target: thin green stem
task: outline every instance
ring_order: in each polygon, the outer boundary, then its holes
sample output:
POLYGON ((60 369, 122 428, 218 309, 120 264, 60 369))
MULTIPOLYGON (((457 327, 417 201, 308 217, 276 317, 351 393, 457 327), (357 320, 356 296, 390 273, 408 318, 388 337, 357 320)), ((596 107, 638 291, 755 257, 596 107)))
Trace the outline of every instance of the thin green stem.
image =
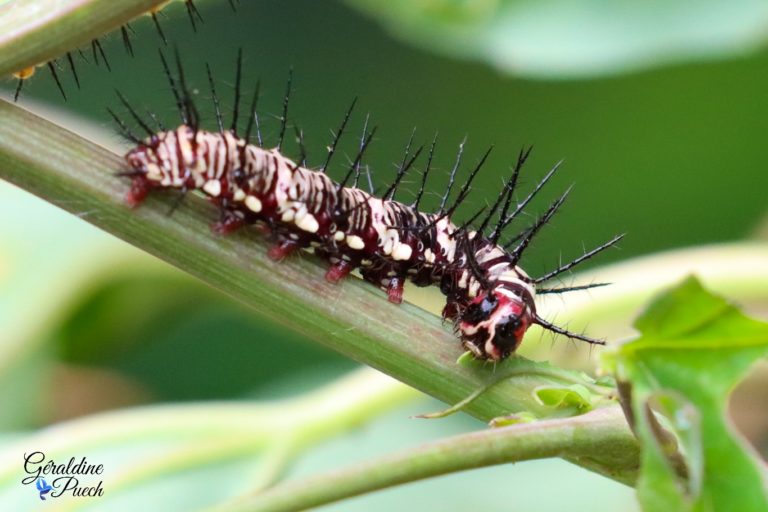
MULTIPOLYGON (((544 363, 537 363, 520 358, 520 364, 512 368, 507 368, 496 373, 491 381, 485 387, 477 389, 468 396, 444 410, 433 413, 422 414, 417 417, 428 419, 436 419, 448 416, 464 409, 475 400, 481 396, 494 386, 510 378, 529 376, 538 376, 551 379, 566 384, 578 384, 583 386, 595 395, 608 399, 616 398, 615 388, 611 387, 598 385, 591 381, 588 377, 544 363)), ((463 363, 469 365, 478 365, 477 359, 463 363)), ((466 352, 459 361, 465 361, 466 352)))
POLYGON ((624 460, 617 461, 616 468, 637 462, 637 447, 619 406, 595 410, 582 416, 544 421, 476 432, 452 437, 360 464, 314 477, 283 483, 259 494, 244 497, 215 509, 219 512, 270 512, 303 510, 404 483, 475 468, 512 462, 553 457, 569 454, 574 457, 590 456, 605 443, 613 447, 613 455, 624 460))

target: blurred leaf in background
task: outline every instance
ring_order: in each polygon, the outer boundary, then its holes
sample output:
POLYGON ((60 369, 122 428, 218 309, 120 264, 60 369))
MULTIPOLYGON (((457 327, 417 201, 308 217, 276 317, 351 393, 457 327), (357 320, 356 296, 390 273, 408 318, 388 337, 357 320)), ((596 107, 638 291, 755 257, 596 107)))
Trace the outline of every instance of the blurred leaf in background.
POLYGON ((581 78, 623 73, 672 63, 738 56, 761 46, 768 36, 765 27, 768 22, 768 5, 758 0, 741 0, 726 2, 715 0, 658 0, 641 2, 585 0, 347 0, 348 4, 379 19, 394 35, 447 55, 479 60, 510 74, 541 79, 581 78))
POLYGON ((637 486, 639 499, 645 511, 729 510, 758 511, 768 509, 768 493, 765 463, 755 456, 725 418, 728 395, 749 369, 768 354, 768 324, 747 317, 724 299, 708 293, 695 278, 689 278, 681 284, 659 296, 635 323, 642 336, 604 353, 604 360, 627 390, 625 394, 643 450, 641 472, 637 486), (674 438, 665 432, 665 428, 674 433, 674 438), (677 453, 679 465, 671 456, 677 453))

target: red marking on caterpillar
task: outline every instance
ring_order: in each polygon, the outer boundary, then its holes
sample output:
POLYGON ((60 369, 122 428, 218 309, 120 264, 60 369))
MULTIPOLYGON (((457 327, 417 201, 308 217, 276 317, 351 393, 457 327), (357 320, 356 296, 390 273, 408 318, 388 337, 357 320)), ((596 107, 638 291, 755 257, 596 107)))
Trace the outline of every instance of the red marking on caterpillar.
POLYGON ((556 165, 522 202, 513 201, 514 186, 531 149, 520 152, 516 165, 491 208, 481 210, 468 222, 458 226, 450 218, 466 198, 472 181, 489 155, 487 151, 449 206, 449 199, 463 152, 462 143, 438 212, 427 213, 417 209, 431 164, 436 140, 431 145, 416 201, 410 206, 393 199, 398 185, 422 152, 408 144, 394 182, 380 198, 358 188, 361 159, 376 130, 364 131, 358 154, 343 180, 336 182, 324 174, 354 107, 353 103, 335 137, 324 166, 315 171, 283 155, 280 149, 285 135, 290 79, 283 106, 279 144, 274 148, 263 147, 256 112, 258 94, 254 95, 245 136, 237 134, 242 55, 238 54, 233 121, 229 128, 224 128, 212 78, 208 69, 219 128, 216 132, 202 129, 177 55, 178 79, 174 79, 163 56, 162 62, 181 114, 182 124, 173 130, 152 131, 120 94, 121 101, 149 137, 141 139, 132 134, 122 120, 109 111, 135 147, 125 155, 130 170, 121 174, 133 178, 126 200, 130 206, 138 206, 153 188, 170 188, 201 191, 220 209, 221 219, 212 229, 223 234, 246 224, 267 227, 277 242, 269 251, 269 256, 279 261, 299 249, 310 249, 331 264, 325 279, 335 283, 357 268, 364 279, 385 290, 390 301, 400 303, 406 279, 418 286, 438 285, 447 298, 443 317, 452 320, 464 346, 480 359, 502 360, 518 348, 528 328, 534 324, 563 335, 596 344, 605 343, 552 325, 537 314, 534 300, 537 293, 557 293, 599 286, 603 283, 571 288, 544 288, 540 285, 618 242, 621 236, 538 278, 531 278, 517 264, 532 240, 563 203, 568 192, 554 202, 534 224, 504 244, 500 241, 504 231, 558 169, 556 165), (250 142, 253 125, 257 127, 258 145, 250 142), (347 185, 354 175, 353 187, 347 185), (478 219, 478 227, 469 226, 478 219))

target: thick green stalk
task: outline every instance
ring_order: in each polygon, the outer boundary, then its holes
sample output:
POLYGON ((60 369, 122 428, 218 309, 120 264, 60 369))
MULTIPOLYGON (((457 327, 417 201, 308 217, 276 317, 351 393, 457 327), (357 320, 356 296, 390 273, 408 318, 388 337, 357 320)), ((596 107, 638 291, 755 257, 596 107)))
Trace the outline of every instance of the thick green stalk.
MULTIPOLYGON (((220 512, 273 512, 303 510, 388 487, 454 472, 491 465, 535 459, 554 457, 567 453, 577 456, 589 457, 608 446, 612 447, 611 457, 615 457, 615 467, 627 467, 637 461, 637 446, 631 432, 619 426, 626 424, 619 406, 599 409, 578 417, 551 420, 480 431, 448 438, 322 475, 279 484, 261 493, 232 502, 216 509, 220 512)), ((624 480, 633 478, 630 474, 616 474, 615 479, 624 480)))
POLYGON ((0 8, 0 77, 57 58, 74 49, 89 44, 92 40, 116 29, 152 8, 163 4, 166 0, 36 0, 6 2, 0 8))

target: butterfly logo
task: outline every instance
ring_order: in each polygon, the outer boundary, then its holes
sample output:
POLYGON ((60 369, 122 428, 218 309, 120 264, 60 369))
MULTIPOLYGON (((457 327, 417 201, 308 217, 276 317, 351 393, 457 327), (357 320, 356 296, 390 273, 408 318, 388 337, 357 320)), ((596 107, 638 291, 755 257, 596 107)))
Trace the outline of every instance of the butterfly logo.
POLYGON ((45 495, 50 492, 53 488, 43 479, 37 479, 36 486, 39 492, 39 496, 41 500, 46 500, 45 495))

